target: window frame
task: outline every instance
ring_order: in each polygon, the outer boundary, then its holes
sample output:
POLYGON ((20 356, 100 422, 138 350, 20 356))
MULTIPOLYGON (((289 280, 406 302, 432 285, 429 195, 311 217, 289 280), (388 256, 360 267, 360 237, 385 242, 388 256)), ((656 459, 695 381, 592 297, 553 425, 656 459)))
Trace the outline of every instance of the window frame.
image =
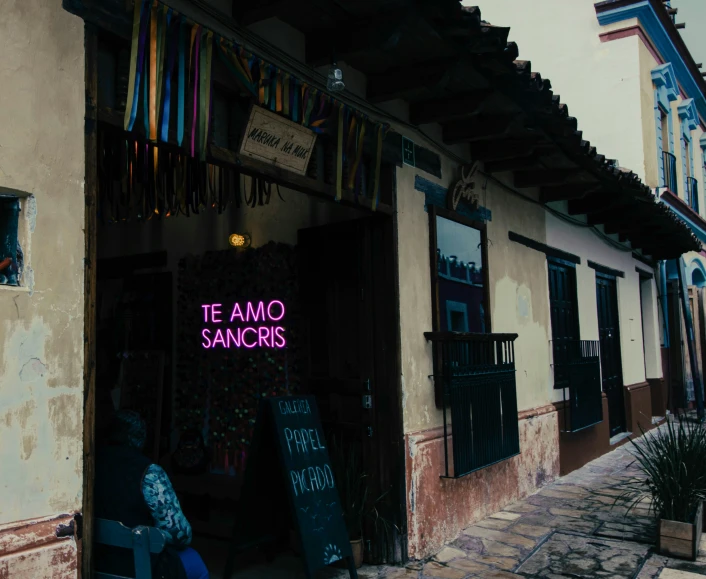
POLYGON ((553 385, 552 390, 562 390, 569 387, 570 383, 563 387, 560 383, 557 387, 556 376, 557 357, 556 355, 555 320, 552 308, 552 296, 551 267, 552 265, 564 268, 568 271, 571 279, 572 307, 572 314, 575 327, 576 341, 581 341, 580 311, 580 307, 578 295, 578 278, 576 268, 576 264, 562 259, 547 255, 547 274, 550 322, 553 377, 553 385))
POLYGON ((432 318, 432 326, 434 331, 441 331, 441 320, 439 294, 439 282, 437 252, 438 248, 436 218, 441 217, 479 231, 481 235, 481 255, 483 262, 483 301, 485 333, 492 333, 490 309, 489 273, 487 227, 486 223, 470 219, 450 210, 430 204, 428 205, 431 283, 432 318))

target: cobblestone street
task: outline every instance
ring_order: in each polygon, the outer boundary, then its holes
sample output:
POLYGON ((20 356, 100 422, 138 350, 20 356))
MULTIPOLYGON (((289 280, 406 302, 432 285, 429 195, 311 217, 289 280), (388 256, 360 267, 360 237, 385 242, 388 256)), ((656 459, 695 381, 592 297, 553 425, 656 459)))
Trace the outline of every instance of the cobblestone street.
POLYGON ((419 579, 516 578, 520 577, 553 579, 572 578, 587 578, 685 579, 706 575, 706 545, 702 541, 701 555, 695 563, 661 556, 655 553, 656 521, 648 515, 647 507, 641 505, 626 515, 627 507, 614 504, 621 482, 638 475, 630 450, 632 445, 628 443, 549 485, 525 500, 514 504, 465 530, 462 535, 428 561, 409 563, 406 568, 378 567, 365 567, 359 571, 362 578, 419 579))

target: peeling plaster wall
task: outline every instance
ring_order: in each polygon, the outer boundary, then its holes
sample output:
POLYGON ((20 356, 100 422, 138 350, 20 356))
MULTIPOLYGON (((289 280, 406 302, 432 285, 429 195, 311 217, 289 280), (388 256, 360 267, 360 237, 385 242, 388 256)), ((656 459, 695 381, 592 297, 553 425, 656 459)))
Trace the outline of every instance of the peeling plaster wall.
MULTIPOLYGON (((3 59, 0 74, 0 187, 35 196, 23 202, 22 228, 32 246, 31 265, 34 275, 25 275, 22 288, 0 287, 0 513, 0 524, 81 510, 82 493, 82 467, 84 223, 84 66, 83 21, 62 10, 61 3, 38 0, 1 0, 0 5, 0 53, 3 59)), ((41 561, 21 556, 4 560, 0 549, 0 576, 39 577, 54 556, 50 551, 37 556, 41 561)), ((53 577, 75 576, 75 572, 57 570, 53 577)))
MULTIPOLYGON (((444 466, 442 413, 435 405, 433 384, 429 377, 432 373, 432 351, 423 334, 432 329, 432 306, 429 243, 429 217, 425 209, 425 195, 414 189, 415 169, 405 167, 397 170, 398 239, 402 377, 401 381, 405 439, 409 553, 412 558, 422 558, 435 552, 447 541, 456 537, 462 529, 513 501, 530 493, 559 474, 559 450, 557 414, 550 402, 549 334, 550 320, 546 258, 544 254, 509 240, 508 230, 545 243, 545 212, 540 206, 517 197, 499 185, 480 177, 475 187, 481 188, 481 204, 492 211, 492 220, 487 224, 490 289, 491 332, 520 334, 515 344, 521 455, 457 480, 440 479, 444 466)), ((457 168, 442 156, 442 180, 435 181, 447 188, 457 175, 457 168)), ((524 193, 536 199, 536 190, 524 193)), ((427 173, 424 178, 433 180, 427 173)))

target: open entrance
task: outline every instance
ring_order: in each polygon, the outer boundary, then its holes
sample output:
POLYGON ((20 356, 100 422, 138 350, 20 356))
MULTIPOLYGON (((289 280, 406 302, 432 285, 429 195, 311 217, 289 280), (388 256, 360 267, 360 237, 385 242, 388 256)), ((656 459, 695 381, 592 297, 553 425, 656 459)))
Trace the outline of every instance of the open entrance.
MULTIPOLYGON (((243 503, 269 502, 267 494, 243 496, 240 489, 248 468, 251 440, 260 399, 298 394, 315 396, 320 415, 351 540, 360 539, 369 562, 396 562, 406 554, 401 414, 398 393, 398 316, 393 213, 395 168, 383 162, 378 172, 379 196, 374 202, 370 187, 376 164, 374 145, 361 138, 356 166, 344 163, 344 192, 339 203, 334 201, 335 159, 331 135, 318 134, 304 175, 294 175, 263 162, 254 163, 234 153, 255 103, 214 72, 213 124, 207 153, 200 159, 170 141, 156 144, 145 139, 141 109, 132 132, 123 132, 120 91, 113 83, 127 47, 124 39, 101 33, 97 43, 98 125, 93 159, 89 150, 87 174, 96 174, 96 232, 87 234, 97 250, 95 328, 87 321, 87 337, 96 344, 95 427, 95 479, 88 475, 87 489, 96 518, 120 520, 120 513, 105 508, 125 491, 136 510, 144 509, 140 497, 144 465, 157 464, 165 471, 193 534, 191 546, 201 554, 212 578, 224 577, 229 555, 239 548, 231 577, 294 577, 301 569, 297 536, 285 521, 271 521, 276 541, 263 550, 247 550, 249 521, 237 518, 243 503), (147 425, 140 465, 104 470, 99 463, 102 450, 109 445, 116 411, 135 410, 147 425), (105 472, 119 473, 106 481, 105 472)), ((95 568, 118 574, 131 572, 131 554, 124 554, 129 569, 106 569, 101 548, 88 542, 95 568)))
POLYGON ((619 322, 617 300, 617 283, 615 277, 596 272, 596 284, 602 382, 603 390, 606 394, 608 403, 610 435, 614 436, 625 431, 625 416, 619 322))

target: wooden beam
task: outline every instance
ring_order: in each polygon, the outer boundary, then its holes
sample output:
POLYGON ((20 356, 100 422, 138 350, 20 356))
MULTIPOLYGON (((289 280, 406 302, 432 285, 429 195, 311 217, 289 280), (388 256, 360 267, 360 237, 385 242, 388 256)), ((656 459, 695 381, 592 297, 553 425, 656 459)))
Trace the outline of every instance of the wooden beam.
POLYGON ((469 92, 449 97, 418 102, 410 104, 410 122, 415 125, 419 125, 438 122, 440 123, 473 115, 493 92, 492 89, 481 89, 476 91, 469 92))
POLYGON ((97 125, 98 95, 98 42, 96 29, 88 24, 84 26, 85 92, 85 122, 84 133, 85 167, 84 194, 85 205, 84 232, 84 328, 83 419, 83 500, 81 518, 81 577, 93 577, 93 542, 95 455, 96 362, 96 340, 97 232, 98 184, 98 146, 97 125))
POLYGON ((412 91, 421 87, 432 87, 439 88, 444 78, 449 72, 449 61, 440 61, 424 65, 418 65, 393 69, 381 74, 368 76, 367 89, 367 100, 374 103, 383 102, 401 97, 412 91))
POLYGON ((482 114, 471 117, 465 120, 461 120, 443 125, 443 141, 447 144, 455 144, 465 142, 484 141, 490 139, 496 139, 503 136, 509 136, 508 133, 511 126, 516 123, 518 117, 510 115, 486 115, 482 114))
MULTIPOLYGON (((208 161, 217 164, 224 164, 237 167, 243 174, 261 176, 276 182, 285 187, 324 199, 333 201, 335 197, 335 187, 324 182, 312 179, 308 177, 299 175, 265 162, 245 156, 240 155, 230 150, 210 145, 208 161)), ((361 203, 357 202, 352 191, 344 191, 340 204, 352 207, 362 208, 361 203)), ((393 210, 391 206, 384 204, 379 204, 377 209, 379 213, 392 214, 393 210)))
POLYGON ((470 143, 471 153, 471 158, 483 161, 492 161, 509 160, 519 158, 525 158, 534 152, 538 145, 535 139, 499 139, 490 141, 470 143))
POLYGON ((582 199, 569 201, 568 211, 570 215, 589 215, 606 212, 615 213, 626 209, 631 208, 635 205, 635 201, 630 198, 619 199, 617 202, 613 195, 605 194, 599 195, 590 195, 582 199))
MULTIPOLYGON (((347 61, 350 57, 379 50, 386 52, 394 51, 400 41, 405 25, 419 18, 414 12, 397 10, 384 13, 379 13, 372 19, 368 17, 356 20, 349 17, 344 25, 307 34, 306 43, 306 62, 308 66, 316 67, 330 64, 334 55, 338 62, 347 61)), ((289 2, 298 8, 298 2, 289 2)))
POLYGON ((514 176, 514 183, 515 187, 522 188, 548 185, 559 184, 567 184, 567 186, 575 186, 579 187, 585 183, 576 181, 576 179, 582 175, 583 171, 579 169, 538 169, 536 170, 526 170, 516 172, 514 176), (571 185, 566 181, 575 181, 571 185))
POLYGON ((580 199, 593 192, 601 189, 595 184, 566 184, 562 185, 553 185, 540 187, 540 200, 544 203, 576 199, 580 199))
POLYGON ((488 173, 497 173, 511 171, 515 171, 521 169, 537 169, 542 167, 540 160, 536 154, 532 154, 527 156, 510 159, 494 161, 489 161, 484 164, 484 170, 488 173))
POLYGON ((264 2, 260 1, 255 3, 245 2, 233 2, 233 17, 242 25, 247 26, 271 18, 276 17, 284 21, 308 8, 306 0, 302 0, 298 2, 291 2, 291 0, 277 0, 269 2, 264 2))

